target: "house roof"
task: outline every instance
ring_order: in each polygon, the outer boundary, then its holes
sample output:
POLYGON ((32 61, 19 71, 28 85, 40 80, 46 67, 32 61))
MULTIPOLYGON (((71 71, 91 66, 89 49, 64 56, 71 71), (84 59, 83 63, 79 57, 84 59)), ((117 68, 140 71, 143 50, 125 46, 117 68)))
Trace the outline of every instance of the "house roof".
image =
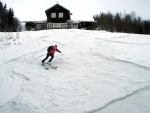
POLYGON ((47 23, 47 21, 45 20, 43 21, 23 21, 20 23, 47 23))
POLYGON ((79 23, 79 21, 77 20, 67 20, 66 23, 72 23, 70 24, 75 23, 79 23))
POLYGON ((71 11, 61 5, 57 3, 57 4, 54 5, 46 10, 44 11, 47 11, 51 9, 56 6, 59 6, 69 11, 71 11))

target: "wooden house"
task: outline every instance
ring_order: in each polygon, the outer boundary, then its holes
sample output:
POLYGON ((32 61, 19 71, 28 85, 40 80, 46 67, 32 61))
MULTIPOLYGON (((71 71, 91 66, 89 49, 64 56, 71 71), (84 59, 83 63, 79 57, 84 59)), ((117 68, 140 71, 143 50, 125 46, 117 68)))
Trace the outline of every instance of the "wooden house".
POLYGON ((56 4, 49 8, 45 11, 47 18, 47 20, 45 21, 34 21, 26 22, 26 29, 29 30, 36 30, 53 29, 74 29, 72 28, 81 29, 88 29, 88 30, 92 29, 92 25, 94 24, 91 24, 96 22, 94 21, 81 20, 83 21, 79 20, 81 19, 75 20, 71 20, 71 15, 70 10, 69 10, 66 8, 57 3, 58 4, 56 4))
POLYGON ((69 20, 70 20, 70 11, 57 3, 57 4, 51 7, 45 11, 47 18, 47 28, 49 29, 53 28, 52 29, 54 28, 65 29, 67 28, 67 24, 66 21, 69 20))

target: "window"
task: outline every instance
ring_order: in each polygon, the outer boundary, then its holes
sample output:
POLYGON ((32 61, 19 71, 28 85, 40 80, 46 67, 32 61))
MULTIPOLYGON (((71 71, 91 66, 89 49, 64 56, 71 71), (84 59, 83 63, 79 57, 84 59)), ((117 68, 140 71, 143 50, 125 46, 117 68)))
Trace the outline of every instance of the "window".
POLYGON ((60 24, 58 23, 54 23, 54 28, 60 28, 60 24))
POLYGON ((53 24, 52 23, 48 23, 47 26, 47 28, 53 28, 53 24))
POLYGON ((63 13, 59 13, 58 17, 61 18, 63 18, 63 13))
POLYGON ((36 29, 41 29, 41 24, 36 24, 36 29))
POLYGON ((65 23, 61 23, 61 28, 67 28, 67 24, 65 23))
POLYGON ((56 13, 51 13, 51 18, 56 18, 56 13))

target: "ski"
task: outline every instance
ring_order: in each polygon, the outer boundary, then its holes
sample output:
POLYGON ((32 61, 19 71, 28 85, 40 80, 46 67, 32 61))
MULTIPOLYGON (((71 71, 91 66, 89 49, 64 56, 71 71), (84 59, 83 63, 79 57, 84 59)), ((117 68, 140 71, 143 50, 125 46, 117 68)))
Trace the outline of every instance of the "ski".
POLYGON ((51 65, 52 68, 56 69, 58 67, 54 66, 51 65))
POLYGON ((48 70, 50 67, 54 69, 58 69, 57 68, 56 66, 49 65, 46 63, 42 63, 41 65, 46 69, 48 70))
POLYGON ((43 63, 40 65, 45 68, 43 69, 47 69, 48 70, 50 68, 43 63))

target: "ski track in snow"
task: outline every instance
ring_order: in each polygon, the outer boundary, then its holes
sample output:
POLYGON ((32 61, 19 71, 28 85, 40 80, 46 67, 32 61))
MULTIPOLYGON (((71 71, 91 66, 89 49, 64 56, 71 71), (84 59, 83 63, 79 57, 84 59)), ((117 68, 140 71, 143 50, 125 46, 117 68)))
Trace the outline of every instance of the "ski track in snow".
MULTIPOLYGON (((15 64, 18 59, 20 61, 17 61, 21 64, 20 65, 16 67, 15 66, 12 72, 14 77, 15 74, 15 76, 21 78, 19 79, 23 79, 24 82, 24 80, 28 81, 31 80, 27 77, 25 77, 27 76, 23 74, 16 71, 16 69, 22 66, 22 64, 26 63, 23 61, 23 56, 25 59, 25 57, 29 55, 29 56, 33 54, 37 53, 39 52, 29 52, 31 53, 27 53, 17 58, 12 59, 8 61, 2 62, 4 63, 0 65, 2 66, 6 65, 10 65, 10 63, 11 63, 15 64)), ((0 107, 1 108, 2 108, 12 103, 13 103, 13 101, 15 97, 14 97, 6 103, 1 106, 0 107)), ((40 39, 41 41, 41 38, 45 38, 49 36, 44 36, 42 37, 36 38, 37 40, 40 39)), ((27 33, 26 34, 28 38, 30 38, 32 37, 27 33)), ((42 54, 41 56, 37 56, 35 59, 35 60, 41 57, 42 56, 43 56, 42 54)), ((56 41, 53 42, 57 43, 61 45, 62 44, 56 41)), ((65 45, 71 44, 74 43, 72 42, 65 45)), ((44 50, 45 52, 45 47, 44 50)), ((43 54, 45 55, 47 54, 43 54)), ((7 71, 9 71, 8 69, 7 71)))
MULTIPOLYGON (((48 74, 50 71, 45 72, 44 68, 41 73, 39 72, 35 72, 30 70, 31 73, 35 73, 35 76, 33 77, 28 73, 26 69, 33 68, 37 69, 42 67, 39 65, 45 54, 45 50, 45 48, 42 49, 34 52, 30 52, 18 57, 18 58, 11 59, 7 61, 0 65, 1 68, 5 67, 5 65, 10 65, 12 66, 8 71, 14 79, 21 80, 21 83, 20 90, 6 103, 0 106, 0 111, 4 111, 2 110, 10 106, 10 111, 12 111, 20 113, 20 110, 24 107, 31 108, 25 103, 21 103, 21 97, 24 97, 23 100, 25 100, 24 96, 29 96, 25 93, 28 92, 33 92, 33 96, 35 95, 34 93, 38 93, 37 90, 38 85, 39 84, 33 83, 37 81, 39 83, 51 81, 51 79, 55 79, 56 83, 53 83, 53 85, 49 84, 43 84, 47 92, 43 95, 45 96, 49 96, 46 94, 50 94, 50 96, 42 99, 46 99, 42 101, 40 97, 34 97, 38 100, 35 101, 40 101, 43 103, 37 103, 37 106, 33 106, 36 107, 34 112, 30 109, 33 113, 37 110, 40 109, 44 111, 43 113, 48 113, 46 112, 51 111, 49 107, 55 107, 57 108, 52 108, 52 111, 55 112, 66 113, 70 113, 71 110, 75 110, 71 112, 74 113, 81 113, 81 111, 84 113, 91 113, 98 112, 100 113, 102 109, 103 110, 107 109, 107 107, 111 106, 116 103, 120 102, 135 95, 136 95, 141 92, 148 90, 150 90, 150 80, 144 80, 146 79, 139 81, 138 79, 134 81, 133 78, 129 77, 124 74, 119 77, 121 78, 116 78, 116 79, 124 81, 125 79, 129 79, 129 85, 135 85, 130 91, 126 90, 126 94, 119 97, 114 97, 110 98, 110 101, 104 102, 106 104, 101 104, 101 106, 97 105, 95 106, 89 107, 88 102, 92 99, 86 100, 88 96, 92 98, 93 98, 93 95, 89 95, 90 91, 89 87, 91 87, 91 86, 87 84, 93 84, 92 81, 87 80, 87 75, 88 77, 93 74, 91 73, 96 73, 102 77, 106 75, 110 77, 111 71, 108 69, 107 72, 102 72, 104 71, 97 68, 92 67, 96 62, 89 61, 89 65, 91 65, 91 69, 87 67, 87 70, 83 70, 77 67, 77 70, 82 70, 80 74, 75 71, 74 70, 75 74, 77 74, 81 75, 82 80, 83 79, 88 81, 81 83, 82 88, 78 88, 75 84, 77 83, 77 81, 73 81, 74 76, 69 75, 68 76, 67 71, 65 76, 67 80, 65 81, 69 86, 63 85, 60 87, 57 82, 58 82, 62 82, 61 79, 56 80, 54 76, 50 76, 53 78, 48 78, 48 74), (75 97, 72 101, 71 99, 68 103, 62 103, 65 105, 59 105, 59 101, 58 103, 52 100, 57 100, 56 96, 57 97, 61 99, 63 100, 61 101, 67 102, 62 98, 68 98, 67 101, 68 100, 73 97, 69 95, 73 93, 69 91, 74 91, 70 88, 75 85, 76 90, 73 95, 79 97, 75 97), (77 109, 77 112, 75 109, 80 102, 84 104, 83 106, 88 108, 81 108, 77 109), (45 105, 47 100, 48 98, 50 103, 51 101, 51 105, 45 105), (47 80, 45 80, 41 77, 47 77, 47 80), (139 84, 140 86, 141 84, 141 88, 137 89, 139 84), (78 91, 83 88, 84 90, 80 92, 78 91), (67 95, 68 93, 68 97, 65 96, 65 92, 67 95), (34 86, 32 87, 29 85, 27 84, 30 84, 34 86), (69 105, 71 108, 67 108, 69 105), (42 56, 41 52, 44 53, 42 56), (17 64, 13 66, 12 65, 12 64, 17 64), (40 77, 41 81, 38 80, 40 77), (16 108, 18 106, 21 108, 16 108), (31 58, 31 60, 28 59, 31 58), (37 56, 35 57, 32 56, 37 56), (128 77, 126 78, 123 77, 128 77), (31 88, 36 88, 34 89, 31 88), (60 91, 63 90, 62 92, 60 91)), ((107 39, 97 38, 101 41, 93 40, 93 42, 87 42, 89 43, 89 47, 85 47, 85 51, 89 49, 90 54, 95 53, 90 57, 94 58, 99 57, 100 59, 99 64, 103 63, 104 62, 109 64, 103 64, 105 69, 106 67, 115 70, 111 70, 113 71, 118 69, 114 67, 114 68, 109 65, 111 64, 115 64, 113 65, 119 68, 120 65, 124 65, 126 71, 128 70, 130 71, 125 73, 129 74, 131 73, 135 74, 135 70, 139 68, 139 72, 141 72, 150 73, 150 68, 145 66, 140 65, 132 62, 117 59, 111 56, 107 56, 107 55, 96 52, 95 51, 99 51, 101 49, 97 48, 95 50, 93 46, 90 46, 90 44, 94 43, 97 45, 102 43, 106 41, 106 42, 113 43, 133 44, 135 43, 131 43, 112 41, 107 39), (133 70, 129 68, 133 66, 133 70)), ((61 46, 61 47, 64 51, 69 45, 69 47, 73 47, 72 45, 80 42, 81 41, 84 47, 86 44, 83 42, 87 39, 85 38, 90 38, 88 34, 91 32, 81 32, 79 33, 67 30, 68 34, 73 32, 74 34, 74 40, 72 41, 67 41, 63 43, 62 42, 57 40, 53 40, 53 42, 61 46), (84 39, 79 39, 82 37, 84 39)), ((72 66, 77 65, 77 63, 73 64, 71 64, 69 56, 64 56, 63 54, 62 58, 58 59, 58 60, 62 61, 64 67, 62 67, 65 71, 66 65, 67 63, 71 65, 72 66), (66 59, 66 64, 62 60, 63 58, 66 59)), ((55 32, 54 33, 47 36, 40 36, 35 40, 41 40, 45 39, 50 36, 54 36, 55 32)), ((90 60, 85 58, 86 59, 80 59, 83 61, 83 66, 85 66, 86 62, 86 61, 90 60)), ((59 71, 54 73, 59 76, 58 72, 60 72, 61 72, 61 68, 60 71, 58 70, 59 71)), ((111 76, 115 76, 120 73, 115 71, 116 75, 111 75, 111 76)), ((80 58, 76 57, 79 59, 72 59, 77 62, 80 58)), ((94 33, 90 34, 92 39, 94 34, 94 33)), ((32 37, 27 33, 26 33, 28 37, 32 37)), ((102 65, 98 68, 103 69, 102 65)), ((73 49, 81 49, 77 47, 76 47, 73 49)), ((140 74, 136 76, 139 78, 140 74)), ((103 82, 103 79, 101 78, 101 82, 103 82)), ((54 63, 58 64, 60 63, 56 62, 54 63)), ((145 75, 146 78, 149 75, 145 75)), ((38 92, 42 94, 44 93, 42 92, 38 92)), ((52 73, 54 70, 51 69, 52 73)), ((135 44, 138 45, 142 45, 140 44, 135 44)), ((0 72, 3 73, 7 73, 5 72, 0 72)), ((124 38, 127 36, 123 36, 124 38)), ((108 48, 106 47, 106 49, 110 49, 108 48)), ((79 51, 79 53, 81 52, 83 51, 79 51)), ((68 51, 68 55, 70 54, 68 51)), ((2 81, 1 77, 0 81, 2 81)), ((79 77, 78 75, 77 78, 79 77)), ((107 78, 110 79, 112 78, 107 78)))
POLYGON ((150 45, 150 43, 144 44, 131 43, 127 42, 115 41, 104 39, 100 38, 102 39, 97 38, 98 40, 102 40, 103 41, 116 43, 123 44, 136 45, 140 45, 145 46, 146 45, 150 45))
MULTIPOLYGON (((127 98, 129 98, 134 95, 138 95, 137 94, 146 90, 150 90, 150 85, 146 85, 147 86, 145 86, 142 88, 136 90, 122 97, 117 98, 107 103, 99 108, 91 110, 84 112, 85 113, 101 113, 101 110, 106 109, 108 109, 106 108, 118 102, 122 101, 127 98)), ((117 59, 113 57, 114 58, 112 58, 105 56, 99 54, 101 58, 112 61, 112 60, 118 62, 126 63, 132 65, 136 67, 143 68, 145 70, 146 70, 150 71, 150 67, 142 66, 144 65, 136 64, 136 63, 124 60, 117 59)), ((119 43, 130 45, 130 44, 133 45, 140 45, 144 46, 146 45, 150 45, 149 43, 147 44, 141 44, 133 43, 125 42, 117 41, 113 41, 108 39, 102 38, 95 38, 99 40, 108 42, 113 43, 119 43)), ((118 38, 125 38, 129 36, 128 34, 127 36, 116 37, 112 37, 109 39, 118 38)), ((148 81, 148 84, 150 83, 150 81, 148 81)), ((103 112, 105 113, 105 111, 103 112)))
POLYGON ((92 113, 99 112, 100 113, 101 110, 106 109, 108 109, 106 108, 118 102, 125 100, 127 98, 129 98, 134 95, 138 95, 137 94, 142 92, 146 90, 150 90, 150 85, 148 85, 140 89, 138 89, 132 92, 131 93, 119 98, 117 98, 109 102, 103 106, 99 108, 95 109, 85 112, 83 113, 92 113))

